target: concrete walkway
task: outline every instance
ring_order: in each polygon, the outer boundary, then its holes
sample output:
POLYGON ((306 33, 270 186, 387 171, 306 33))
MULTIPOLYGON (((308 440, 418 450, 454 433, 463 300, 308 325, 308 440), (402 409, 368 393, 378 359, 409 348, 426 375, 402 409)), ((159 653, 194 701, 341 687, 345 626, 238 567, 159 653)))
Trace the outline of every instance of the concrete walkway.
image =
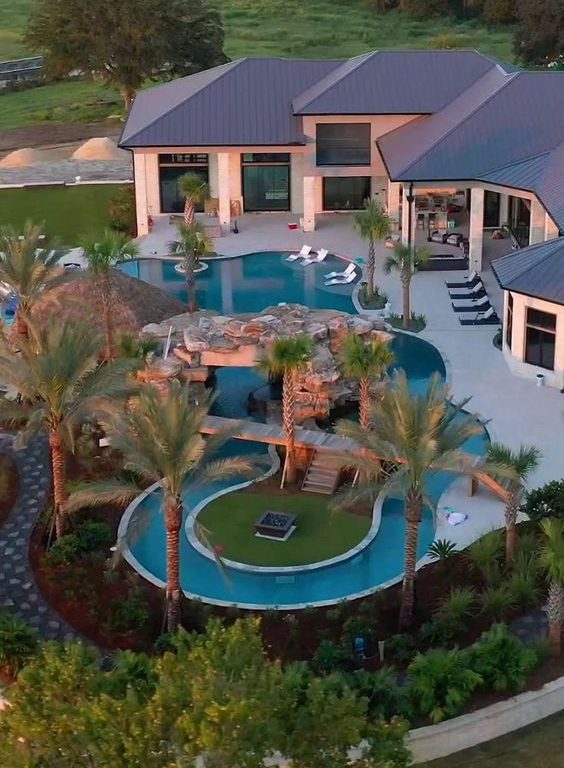
POLYGON ((36 521, 45 508, 50 492, 50 471, 45 441, 38 438, 23 450, 15 451, 13 447, 13 436, 1 432, 0 437, 0 453, 10 455, 16 462, 20 478, 20 489, 18 498, 8 518, 0 529, 0 606, 36 629, 43 639, 60 641, 78 639, 78 635, 49 607, 36 583, 29 563, 28 554, 30 540, 36 521))

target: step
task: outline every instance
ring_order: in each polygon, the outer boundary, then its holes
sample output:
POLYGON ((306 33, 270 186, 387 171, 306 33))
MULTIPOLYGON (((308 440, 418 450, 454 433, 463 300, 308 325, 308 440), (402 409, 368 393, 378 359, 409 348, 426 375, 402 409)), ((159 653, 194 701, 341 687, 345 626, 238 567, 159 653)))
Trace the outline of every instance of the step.
POLYGON ((307 477, 315 476, 325 478, 328 480, 334 480, 337 476, 339 472, 333 471, 329 472, 321 470, 317 468, 310 468, 307 474, 307 477))
POLYGON ((313 484, 304 484, 301 489, 302 491, 307 492, 316 493, 326 495, 333 495, 333 487, 326 486, 313 484))

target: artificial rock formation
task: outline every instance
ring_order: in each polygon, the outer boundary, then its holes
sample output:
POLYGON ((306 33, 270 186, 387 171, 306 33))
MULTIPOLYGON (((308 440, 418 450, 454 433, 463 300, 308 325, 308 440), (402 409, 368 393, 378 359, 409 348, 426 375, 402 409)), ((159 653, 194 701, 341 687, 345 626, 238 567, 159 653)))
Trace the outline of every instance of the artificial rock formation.
POLYGON ((171 354, 184 364, 183 376, 195 382, 206 381, 211 368, 230 366, 252 367, 266 353, 270 345, 278 338, 290 337, 303 333, 311 337, 314 343, 313 358, 300 378, 297 402, 297 417, 300 422, 308 418, 325 418, 333 406, 357 399, 356 383, 343 380, 338 360, 338 353, 343 340, 351 331, 359 335, 390 339, 389 327, 384 323, 334 310, 314 310, 298 304, 285 304, 267 308, 260 313, 247 313, 228 316, 205 310, 191 314, 177 315, 158 324, 144 326, 142 333, 166 341, 171 328, 171 354))

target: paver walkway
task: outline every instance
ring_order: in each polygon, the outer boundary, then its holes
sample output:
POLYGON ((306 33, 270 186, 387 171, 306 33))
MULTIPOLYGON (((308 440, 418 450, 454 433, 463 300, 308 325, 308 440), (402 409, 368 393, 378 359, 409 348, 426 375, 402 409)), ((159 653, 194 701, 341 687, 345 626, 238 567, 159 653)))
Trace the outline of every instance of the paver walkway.
POLYGON ((13 436, 5 433, 0 433, 0 453, 12 456, 16 463, 20 477, 20 489, 18 498, 6 521, 0 529, 0 605, 36 629, 44 639, 59 641, 77 639, 78 635, 48 606, 35 581, 28 559, 29 542, 37 519, 45 507, 50 489, 50 471, 45 440, 37 438, 24 449, 16 451, 13 446, 13 436))

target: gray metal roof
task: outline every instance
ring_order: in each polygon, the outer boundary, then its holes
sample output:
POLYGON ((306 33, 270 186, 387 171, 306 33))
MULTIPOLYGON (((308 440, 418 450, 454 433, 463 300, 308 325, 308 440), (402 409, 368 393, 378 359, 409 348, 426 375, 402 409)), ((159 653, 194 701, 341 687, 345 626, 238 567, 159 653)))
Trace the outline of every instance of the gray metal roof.
POLYGON ((492 262, 492 268, 500 285, 504 289, 557 303, 564 304, 564 237, 551 240, 516 251, 492 262))
MULTIPOLYGON (((475 51, 422 50, 401 51, 377 51, 346 61, 309 90, 294 99, 294 109, 297 114, 308 115, 347 114, 426 114, 438 112, 492 68, 502 70, 499 64, 475 51)), ((514 70, 508 65, 504 71, 514 70)))

